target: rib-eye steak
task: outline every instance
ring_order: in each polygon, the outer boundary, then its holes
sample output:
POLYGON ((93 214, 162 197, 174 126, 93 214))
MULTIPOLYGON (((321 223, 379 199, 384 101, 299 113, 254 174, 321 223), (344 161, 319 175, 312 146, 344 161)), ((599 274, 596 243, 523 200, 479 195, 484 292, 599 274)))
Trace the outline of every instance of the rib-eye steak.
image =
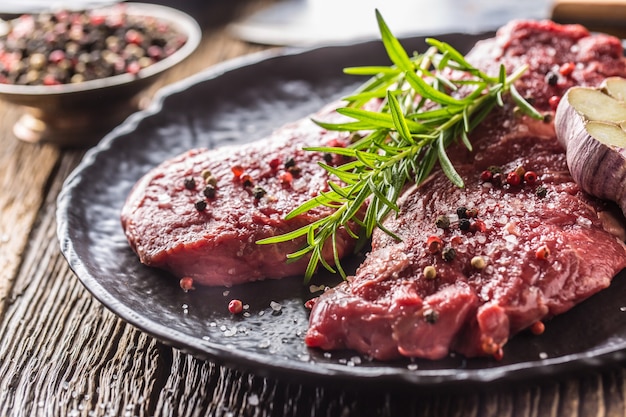
POLYGON ((560 26, 550 22, 513 22, 497 32, 495 39, 483 41, 467 57, 476 66, 493 72, 501 62, 510 68, 528 63, 529 71, 517 84, 519 90, 548 116, 543 122, 515 115, 509 102, 505 111, 494 113, 472 133, 473 153, 460 147, 450 152, 452 161, 467 185, 463 189, 454 187, 441 171, 436 171, 421 186, 410 189, 402 196, 399 214, 388 218, 383 226, 400 236, 401 242, 378 230, 374 233, 371 252, 353 276, 314 300, 306 342, 308 346, 326 349, 353 349, 377 359, 386 360, 403 356, 439 359, 454 350, 467 356, 502 355, 502 347, 513 334, 529 327, 541 332, 542 320, 563 312, 609 285, 612 278, 626 266, 626 249, 623 243, 623 219, 614 217, 614 207, 582 193, 568 172, 564 151, 557 142, 550 116, 556 99, 571 85, 597 85, 608 75, 626 75, 621 45, 616 38, 590 34, 580 26, 560 26))
MULTIPOLYGON (((307 118, 277 130, 268 138, 243 146, 193 150, 165 162, 148 173, 135 185, 124 206, 121 219, 128 240, 143 264, 165 269, 180 277, 191 277, 196 284, 228 286, 269 277, 274 278, 303 274, 308 260, 288 263, 285 255, 298 250, 304 245, 302 240, 272 245, 258 245, 258 240, 294 230, 329 214, 331 209, 318 208, 286 222, 285 216, 292 210, 316 195, 317 191, 327 187, 328 174, 318 166, 318 162, 335 163, 337 156, 304 151, 304 146, 345 146, 348 141, 347 134, 324 131, 307 118)), ((344 232, 337 235, 337 249, 341 255, 351 251, 355 241, 344 232)), ((337 106, 329 106, 315 116, 326 119, 338 116, 332 111, 337 106)), ((332 249, 329 244, 326 259, 333 264, 332 249)))

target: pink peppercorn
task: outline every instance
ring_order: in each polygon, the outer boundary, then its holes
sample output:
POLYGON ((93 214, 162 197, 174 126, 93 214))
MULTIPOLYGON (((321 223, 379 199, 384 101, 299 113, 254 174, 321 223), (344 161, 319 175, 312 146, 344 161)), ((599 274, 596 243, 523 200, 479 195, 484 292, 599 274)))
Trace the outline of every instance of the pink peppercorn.
POLYGON ((561 99, 561 97, 557 96, 553 96, 549 98, 548 103, 550 107, 552 110, 556 110, 561 99))
POLYGON ((509 185, 513 186, 517 186, 520 185, 521 181, 521 179, 518 173, 516 172, 510 172, 507 176, 506 181, 509 185))
POLYGON ((242 301, 237 299, 234 299, 229 302, 228 307, 229 312, 233 314, 240 314, 243 310, 243 306, 242 301))
POLYGON ((179 284, 182 290, 186 292, 195 289, 193 285, 193 278, 191 277, 184 277, 180 280, 179 284))
POLYGON ((537 174, 533 171, 527 171, 524 175, 524 180, 527 184, 532 185, 536 183, 537 179, 537 174))

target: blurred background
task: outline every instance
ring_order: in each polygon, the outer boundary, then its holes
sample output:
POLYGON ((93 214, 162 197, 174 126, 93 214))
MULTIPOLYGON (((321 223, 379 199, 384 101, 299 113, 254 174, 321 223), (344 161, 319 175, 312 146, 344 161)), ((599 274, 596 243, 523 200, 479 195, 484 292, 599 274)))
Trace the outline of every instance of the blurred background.
MULTIPOLYGON (((237 3, 250 3, 257 6, 257 11, 240 19, 233 15, 230 27, 232 35, 245 41, 267 45, 282 45, 299 46, 340 43, 377 38, 378 32, 373 11, 377 7, 397 36, 433 34, 448 32, 478 32, 495 29, 513 18, 531 18, 535 19, 552 18, 563 23, 582 23, 593 29, 599 27, 618 35, 625 36, 626 20, 626 0, 435 0, 248 0, 233 0, 237 3)), ((14 15, 58 8, 91 8, 117 2, 121 0, 1 0, 0 5, 0 17, 9 18, 14 15)), ((191 14, 202 24, 207 21, 206 8, 222 3, 226 9, 230 2, 226 0, 140 0, 137 2, 152 3, 169 6, 191 14)))

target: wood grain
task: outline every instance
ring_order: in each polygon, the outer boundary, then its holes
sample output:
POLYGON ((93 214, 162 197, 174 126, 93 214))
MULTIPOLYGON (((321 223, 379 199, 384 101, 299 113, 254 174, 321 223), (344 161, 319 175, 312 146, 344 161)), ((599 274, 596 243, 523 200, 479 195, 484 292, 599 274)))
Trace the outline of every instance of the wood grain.
MULTIPOLYGON (((0 340, 0 416, 149 416, 194 417, 211 416, 234 417, 330 416, 425 417, 613 417, 626 415, 626 372, 623 365, 600 372, 593 371, 559 380, 532 381, 526 384, 483 387, 465 387, 461 390, 426 392, 404 387, 317 386, 306 381, 298 383, 256 375, 198 359, 164 345, 113 315, 84 289, 61 255, 56 237, 55 209, 57 197, 64 181, 83 156, 84 150, 61 151, 51 146, 20 143, 11 135, 10 128, 19 115, 16 108, 0 103, 0 340)), ((224 27, 224 21, 258 8, 270 0, 260 0, 230 4, 211 4, 208 15, 202 22, 205 30, 202 46, 184 67, 168 75, 159 85, 166 84, 199 71, 215 63, 264 48, 230 38, 224 27)))

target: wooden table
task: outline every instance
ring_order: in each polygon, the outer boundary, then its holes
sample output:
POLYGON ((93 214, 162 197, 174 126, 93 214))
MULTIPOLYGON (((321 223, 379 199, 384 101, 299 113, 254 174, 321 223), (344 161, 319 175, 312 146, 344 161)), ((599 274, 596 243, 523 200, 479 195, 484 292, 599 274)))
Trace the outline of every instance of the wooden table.
MULTIPOLYGON (((372 390, 311 385, 261 377, 200 360, 165 345, 119 319, 91 296, 72 273, 60 252, 56 237, 55 202, 64 180, 84 155, 84 150, 60 150, 50 145, 34 145, 19 141, 10 133, 20 109, 0 103, 0 356, 0 416, 296 416, 528 416, 626 416, 626 368, 623 364, 602 372, 593 370, 561 380, 532 381, 527 384, 486 389, 469 387, 461 392, 417 392, 413 390, 382 387, 372 390)), ((189 75, 218 62, 263 48, 233 39, 225 30, 225 20, 249 13, 267 2, 259 1, 244 2, 214 2, 206 7, 206 18, 199 19, 204 29, 204 38, 201 47, 186 64, 161 81, 160 86, 189 75)))

